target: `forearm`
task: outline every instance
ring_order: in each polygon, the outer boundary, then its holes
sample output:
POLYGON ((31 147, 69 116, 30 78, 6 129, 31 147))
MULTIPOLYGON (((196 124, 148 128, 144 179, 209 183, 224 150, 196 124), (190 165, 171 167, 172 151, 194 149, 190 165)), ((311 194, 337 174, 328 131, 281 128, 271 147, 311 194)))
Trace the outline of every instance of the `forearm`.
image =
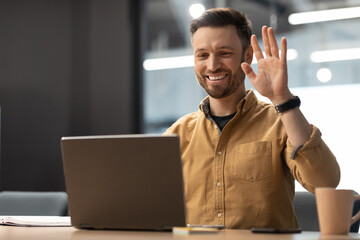
POLYGON ((296 147, 300 146, 307 142, 310 138, 311 132, 312 132, 312 128, 311 126, 302 113, 298 107, 291 109, 281 114, 280 113, 280 117, 284 126, 289 139, 292 145, 296 147))

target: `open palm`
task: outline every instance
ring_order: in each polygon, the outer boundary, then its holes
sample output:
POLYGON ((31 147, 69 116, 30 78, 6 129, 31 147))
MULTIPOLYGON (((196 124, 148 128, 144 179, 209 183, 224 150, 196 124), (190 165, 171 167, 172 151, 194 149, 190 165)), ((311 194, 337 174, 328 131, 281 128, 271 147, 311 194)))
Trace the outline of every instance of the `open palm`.
POLYGON ((244 72, 248 77, 255 89, 262 95, 270 99, 275 104, 281 103, 289 99, 291 95, 288 85, 287 67, 286 58, 287 48, 286 43, 286 39, 282 37, 281 44, 281 56, 279 56, 279 51, 274 32, 272 28, 267 28, 265 25, 262 30, 264 49, 266 57, 264 57, 255 35, 251 36, 251 42, 256 59, 258 63, 258 71, 257 76, 250 65, 245 62, 241 65, 244 72))

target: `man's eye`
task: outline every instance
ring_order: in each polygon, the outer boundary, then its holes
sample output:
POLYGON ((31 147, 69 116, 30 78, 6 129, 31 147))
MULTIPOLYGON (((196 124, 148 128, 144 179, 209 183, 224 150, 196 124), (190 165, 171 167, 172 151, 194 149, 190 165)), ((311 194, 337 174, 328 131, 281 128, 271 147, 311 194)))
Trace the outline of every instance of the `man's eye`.
POLYGON ((197 57, 199 58, 203 58, 207 57, 207 54, 198 54, 197 57))
POLYGON ((232 54, 229 52, 222 52, 221 55, 224 56, 228 56, 232 54))

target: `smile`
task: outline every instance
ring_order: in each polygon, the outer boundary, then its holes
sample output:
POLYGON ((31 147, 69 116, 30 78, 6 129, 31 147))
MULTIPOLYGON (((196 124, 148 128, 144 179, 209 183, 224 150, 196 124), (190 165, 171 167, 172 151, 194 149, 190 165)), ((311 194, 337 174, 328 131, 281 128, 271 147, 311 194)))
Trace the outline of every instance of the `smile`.
POLYGON ((210 81, 214 81, 223 79, 228 75, 226 74, 222 75, 214 76, 208 76, 210 75, 206 76, 210 81))

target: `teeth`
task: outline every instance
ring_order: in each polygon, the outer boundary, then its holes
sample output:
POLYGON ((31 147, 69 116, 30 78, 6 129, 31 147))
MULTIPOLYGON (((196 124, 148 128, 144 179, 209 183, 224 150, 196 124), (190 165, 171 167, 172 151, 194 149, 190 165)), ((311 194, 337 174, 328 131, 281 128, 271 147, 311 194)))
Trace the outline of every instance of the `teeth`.
POLYGON ((209 76, 207 77, 211 80, 218 80, 222 79, 226 77, 226 75, 221 75, 217 76, 209 76))

